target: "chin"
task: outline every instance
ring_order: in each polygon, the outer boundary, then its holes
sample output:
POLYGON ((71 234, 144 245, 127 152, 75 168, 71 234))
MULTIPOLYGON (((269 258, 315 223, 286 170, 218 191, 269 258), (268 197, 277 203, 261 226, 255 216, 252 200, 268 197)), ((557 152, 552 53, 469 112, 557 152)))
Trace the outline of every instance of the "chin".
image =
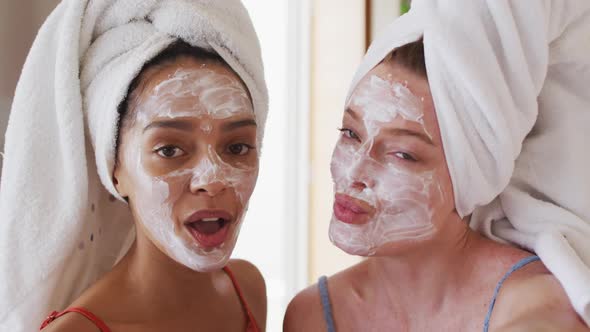
POLYGON ((229 256, 227 257, 222 260, 199 266, 191 267, 189 267, 193 270, 197 272, 206 273, 218 271, 222 269, 222 268, 226 266, 230 258, 229 256))
POLYGON ((196 272, 207 273, 217 271, 223 268, 230 259, 235 243, 232 241, 225 243, 220 247, 212 248, 203 248, 196 246, 194 242, 191 243, 190 239, 182 239, 178 236, 173 243, 166 243, 163 248, 162 252, 177 263, 187 268, 196 272))
POLYGON ((340 239, 336 236, 330 235, 330 241, 337 247, 346 253, 352 255, 366 257, 372 256, 375 252, 375 249, 368 246, 364 243, 353 241, 348 240, 340 239))
POLYGON ((196 272, 206 273, 211 272, 217 271, 225 267, 227 263, 230 259, 231 252, 229 253, 213 253, 210 255, 206 255, 206 256, 195 253, 193 253, 192 257, 182 257, 182 259, 177 259, 173 257, 178 263, 196 272))

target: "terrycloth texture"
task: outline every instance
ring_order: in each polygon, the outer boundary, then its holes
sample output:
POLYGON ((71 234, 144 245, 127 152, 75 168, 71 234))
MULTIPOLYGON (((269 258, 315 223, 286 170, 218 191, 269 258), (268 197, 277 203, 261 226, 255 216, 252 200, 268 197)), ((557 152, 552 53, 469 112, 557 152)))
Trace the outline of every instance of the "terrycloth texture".
POLYGON ((351 85, 351 92, 362 77, 394 49, 423 37, 429 82, 435 105, 450 173, 453 183, 457 210, 461 216, 471 215, 471 226, 492 239, 509 242, 535 251, 564 287, 576 311, 590 324, 590 156, 587 151, 590 137, 590 0, 548 0, 526 1, 492 0, 415 0, 411 11, 390 25, 371 46, 351 85))
POLYGON ((15 95, 6 135, 0 199, 0 331, 33 331, 53 309, 63 309, 89 285, 111 268, 116 259, 127 250, 125 240, 133 235, 128 208, 114 198, 118 196, 111 179, 118 117, 117 107, 125 96, 130 82, 139 72, 144 64, 177 39, 181 39, 193 45, 217 52, 240 76, 250 91, 259 128, 264 128, 268 103, 259 43, 247 11, 238 0, 64 0, 54 11, 41 28, 27 59, 15 95))

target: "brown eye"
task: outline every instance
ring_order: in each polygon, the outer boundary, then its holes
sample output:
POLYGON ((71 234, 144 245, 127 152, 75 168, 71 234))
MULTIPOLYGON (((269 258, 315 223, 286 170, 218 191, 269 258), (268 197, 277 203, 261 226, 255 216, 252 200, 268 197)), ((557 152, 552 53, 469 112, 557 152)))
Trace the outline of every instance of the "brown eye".
POLYGON ((230 154, 236 155, 240 156, 245 155, 254 147, 241 143, 237 143, 239 144, 233 144, 228 146, 228 150, 230 154))
POLYGON ((170 159, 178 157, 184 155, 184 151, 181 149, 175 146, 165 146, 155 150, 156 153, 160 156, 167 159, 170 159))

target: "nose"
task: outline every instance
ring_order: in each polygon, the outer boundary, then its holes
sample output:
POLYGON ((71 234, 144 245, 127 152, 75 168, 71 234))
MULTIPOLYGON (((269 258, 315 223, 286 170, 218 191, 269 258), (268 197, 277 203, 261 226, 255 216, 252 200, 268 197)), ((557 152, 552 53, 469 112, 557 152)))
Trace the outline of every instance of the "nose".
POLYGON ((223 181, 224 177, 224 173, 216 162, 214 156, 210 153, 198 162, 200 163, 193 172, 190 184, 190 192, 197 195, 204 194, 213 197, 219 194, 225 190, 226 186, 225 182, 223 181))
POLYGON ((359 191, 362 191, 367 188, 372 188, 374 185, 374 183, 372 179, 364 178, 363 179, 353 180, 351 187, 359 191))
POLYGON ((212 197, 217 196, 225 190, 226 186, 225 184, 217 179, 212 179, 209 181, 191 181, 190 189, 193 194, 199 195, 203 194, 212 197))
POLYGON ((364 158, 359 158, 353 162, 350 169, 349 176, 352 181, 351 188, 361 191, 367 188, 373 188, 375 185, 374 175, 371 171, 370 162, 364 158))

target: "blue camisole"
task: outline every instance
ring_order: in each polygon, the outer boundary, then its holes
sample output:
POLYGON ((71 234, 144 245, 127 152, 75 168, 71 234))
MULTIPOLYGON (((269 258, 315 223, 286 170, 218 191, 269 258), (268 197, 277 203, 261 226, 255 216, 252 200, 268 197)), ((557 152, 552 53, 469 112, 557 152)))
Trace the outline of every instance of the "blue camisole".
MULTIPOLYGON (((509 270, 498 283, 495 289, 493 296, 489 305, 487 314, 485 318, 483 329, 484 332, 488 332, 491 315, 499 292, 506 279, 516 271, 533 262, 540 260, 538 256, 530 256, 521 260, 514 265, 509 270)), ((318 281, 318 285, 320 296, 324 319, 327 327, 327 332, 336 332, 333 313, 328 290, 326 276, 321 276, 318 281)))

